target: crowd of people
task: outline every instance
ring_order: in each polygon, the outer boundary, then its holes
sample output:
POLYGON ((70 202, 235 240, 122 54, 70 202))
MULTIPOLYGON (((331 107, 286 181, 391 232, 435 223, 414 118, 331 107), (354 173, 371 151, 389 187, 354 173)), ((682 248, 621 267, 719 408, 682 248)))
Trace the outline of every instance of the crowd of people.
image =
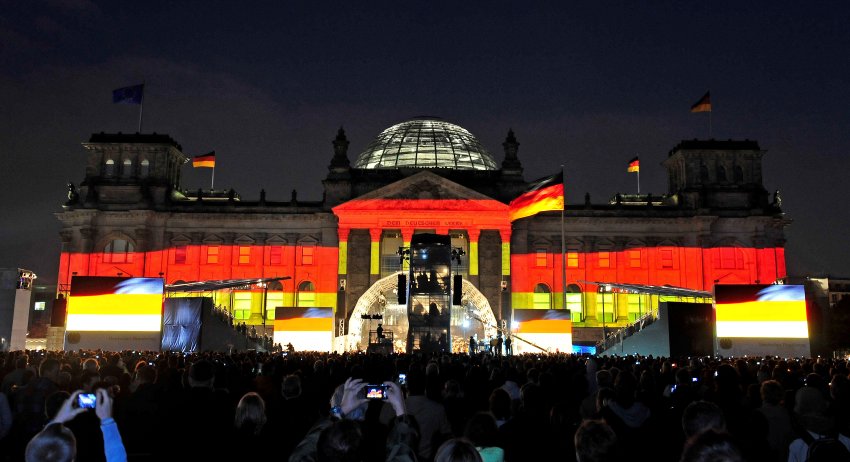
POLYGON ((822 358, 703 358, 601 357, 565 354, 497 356, 486 354, 340 354, 309 352, 176 353, 123 351, 31 352, 0 353, 0 461, 76 460, 81 461, 211 460, 372 461, 495 461, 560 460, 585 462, 622 460, 685 461, 770 461, 839 460, 850 455, 850 381, 847 361, 822 358), (78 407, 80 393, 94 393, 97 399, 90 412, 78 407))

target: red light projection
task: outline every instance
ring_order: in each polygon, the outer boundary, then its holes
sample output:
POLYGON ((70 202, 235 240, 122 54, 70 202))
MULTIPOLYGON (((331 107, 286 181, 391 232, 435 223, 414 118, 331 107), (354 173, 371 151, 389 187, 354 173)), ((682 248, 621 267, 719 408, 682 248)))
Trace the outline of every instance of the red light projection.
MULTIPOLYGON (((763 248, 727 247, 704 248, 690 247, 637 247, 620 251, 602 252, 568 252, 566 258, 566 277, 568 285, 580 280, 655 285, 668 285, 697 290, 711 290, 715 283, 734 284, 746 284, 769 283, 786 276, 784 248, 763 248)), ((547 254, 545 259, 537 253, 511 255, 512 288, 514 292, 533 292, 536 284, 547 284, 555 294, 561 291, 562 260, 559 254, 547 254)))

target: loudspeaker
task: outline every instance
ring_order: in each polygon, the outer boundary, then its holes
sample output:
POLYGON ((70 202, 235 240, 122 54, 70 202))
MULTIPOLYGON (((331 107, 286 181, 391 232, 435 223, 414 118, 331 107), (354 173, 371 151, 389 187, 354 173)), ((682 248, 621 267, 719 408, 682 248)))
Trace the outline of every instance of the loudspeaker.
POLYGON ((453 294, 453 305, 461 305, 462 295, 462 276, 458 274, 454 275, 452 288, 453 294))
POLYGON ((397 289, 398 299, 398 304, 402 305, 406 304, 407 298, 407 279, 405 274, 399 274, 398 279, 398 285, 397 289))

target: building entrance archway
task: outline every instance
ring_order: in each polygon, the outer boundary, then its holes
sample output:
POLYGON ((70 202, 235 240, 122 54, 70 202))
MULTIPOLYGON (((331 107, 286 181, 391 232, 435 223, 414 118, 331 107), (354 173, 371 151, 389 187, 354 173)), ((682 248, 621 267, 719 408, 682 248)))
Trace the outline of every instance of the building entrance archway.
MULTIPOLYGON (((343 343, 345 350, 350 351, 360 350, 365 351, 369 343, 369 332, 376 330, 378 323, 382 324, 384 335, 391 335, 394 352, 408 352, 408 341, 413 341, 413 350, 418 339, 408 339, 408 327, 407 306, 397 303, 398 277, 399 271, 375 282, 358 300, 349 319, 349 329, 343 343), (379 320, 376 315, 382 316, 379 320)), ((470 335, 482 340, 497 336, 497 322, 488 300, 470 281, 463 280, 462 289, 463 294, 461 306, 451 306, 452 352, 467 352, 470 335)))

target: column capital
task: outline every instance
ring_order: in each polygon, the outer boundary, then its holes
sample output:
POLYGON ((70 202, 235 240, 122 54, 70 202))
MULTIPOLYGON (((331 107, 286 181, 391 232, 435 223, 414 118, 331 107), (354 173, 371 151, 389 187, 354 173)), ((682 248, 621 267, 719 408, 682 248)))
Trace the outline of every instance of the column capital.
POLYGON ((508 228, 504 229, 499 229, 500 239, 501 237, 502 242, 507 242, 509 243, 511 238, 512 232, 511 228, 508 228))
POLYGON ((337 228, 338 236, 339 241, 347 241, 350 234, 351 228, 345 227, 341 227, 337 228))
POLYGON ((402 236, 403 240, 404 243, 408 243, 411 242, 413 234, 414 234, 414 229, 412 228, 402 228, 401 231, 402 236))
POLYGON ((372 242, 379 242, 383 232, 383 229, 379 228, 370 228, 369 231, 370 237, 372 242))
POLYGON ((480 229, 467 229, 467 233, 471 242, 477 242, 480 237, 481 231, 480 229))

